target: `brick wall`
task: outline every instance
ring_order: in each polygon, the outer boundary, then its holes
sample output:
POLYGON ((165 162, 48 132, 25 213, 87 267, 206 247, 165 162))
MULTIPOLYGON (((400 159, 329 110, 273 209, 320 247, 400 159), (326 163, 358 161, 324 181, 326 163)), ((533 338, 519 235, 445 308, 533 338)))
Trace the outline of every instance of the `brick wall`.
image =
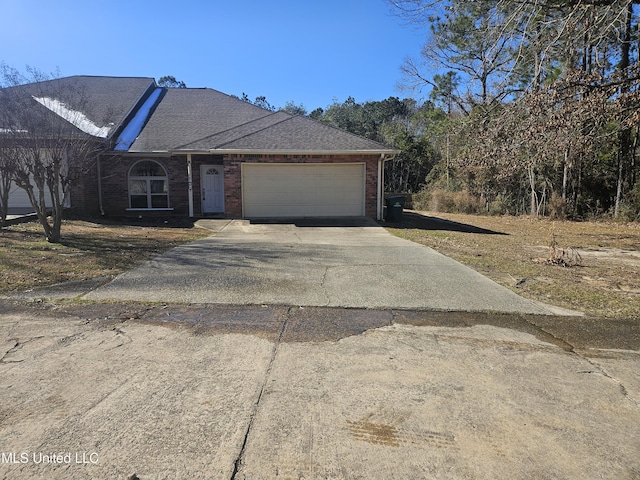
MULTIPOLYGON (((163 157, 146 156, 142 157, 114 156, 102 157, 101 162, 103 209, 107 215, 115 216, 150 215, 174 215, 187 216, 189 203, 187 161, 186 155, 181 156, 163 157), (169 180, 169 204, 173 211, 129 211, 128 174, 133 164, 144 159, 155 160, 166 170, 169 180)), ((256 163, 364 163, 366 172, 365 203, 366 216, 375 218, 377 210, 376 202, 377 188, 377 171, 379 155, 344 155, 340 156, 318 155, 258 155, 192 155, 192 167, 194 216, 202 215, 201 195, 200 191, 201 181, 200 177, 202 165, 224 165, 225 214, 230 217, 242 217, 241 164, 245 162, 256 163)), ((83 198, 95 198, 89 203, 97 210, 97 186, 84 189, 83 198)))
POLYGON ((79 170, 78 176, 74 180, 70 192, 71 213, 90 215, 99 215, 99 207, 98 188, 96 172, 97 170, 97 160, 93 159, 91 161, 87 161, 79 170))
POLYGON ((160 215, 173 215, 188 216, 188 180, 186 156, 162 157, 145 156, 141 157, 135 157, 113 156, 114 157, 103 157, 101 163, 103 208, 106 215, 117 216, 160 215), (140 160, 153 160, 161 165, 168 174, 169 206, 172 210, 166 211, 159 211, 129 210, 128 174, 132 166, 140 160))
POLYGON ((365 216, 375 218, 377 211, 377 181, 378 155, 343 155, 339 156, 319 155, 226 155, 224 159, 224 167, 225 175, 224 182, 226 215, 240 217, 242 213, 241 168, 241 163, 365 163, 366 186, 365 191, 365 216))

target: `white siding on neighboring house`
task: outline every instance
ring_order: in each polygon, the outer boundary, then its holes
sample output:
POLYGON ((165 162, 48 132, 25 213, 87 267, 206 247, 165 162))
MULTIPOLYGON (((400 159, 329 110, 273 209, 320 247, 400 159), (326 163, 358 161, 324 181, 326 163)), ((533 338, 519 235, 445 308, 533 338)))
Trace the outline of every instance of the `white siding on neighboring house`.
MULTIPOLYGON (((35 212, 30 202, 27 194, 25 190, 19 187, 12 182, 9 197, 9 214, 13 214, 16 215, 35 212)), ((45 203, 47 208, 51 208, 52 205, 48 188, 45 197, 45 203)), ((71 206, 69 199, 65 203, 65 207, 68 208, 71 206)))
MULTIPOLYGON (((9 214, 17 215, 35 212, 30 202, 26 191, 12 183, 9 196, 9 214)), ((52 207, 50 197, 47 188, 47 194, 45 197, 45 203, 48 208, 52 207)), ((69 199, 68 198, 64 206, 68 209, 71 205, 69 199)))
MULTIPOLYGON (((32 207, 26 192, 24 189, 18 187, 12 182, 9 195, 9 214, 21 214, 33 212, 33 207, 32 207)), ((50 206, 49 204, 46 206, 50 206)))

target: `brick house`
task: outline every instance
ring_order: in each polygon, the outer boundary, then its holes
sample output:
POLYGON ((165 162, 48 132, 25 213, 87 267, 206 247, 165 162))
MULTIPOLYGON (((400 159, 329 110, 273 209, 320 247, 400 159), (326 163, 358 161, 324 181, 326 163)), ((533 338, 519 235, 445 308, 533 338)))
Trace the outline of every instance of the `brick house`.
POLYGON ((159 88, 153 78, 87 77, 64 77, 50 82, 71 82, 88 100, 81 113, 82 124, 62 111, 50 108, 104 145, 94 165, 71 192, 70 207, 81 214, 123 216, 175 215, 194 217, 216 215, 239 218, 364 216, 381 219, 384 187, 384 162, 394 157, 399 151, 301 116, 266 110, 215 90, 204 88, 159 88))

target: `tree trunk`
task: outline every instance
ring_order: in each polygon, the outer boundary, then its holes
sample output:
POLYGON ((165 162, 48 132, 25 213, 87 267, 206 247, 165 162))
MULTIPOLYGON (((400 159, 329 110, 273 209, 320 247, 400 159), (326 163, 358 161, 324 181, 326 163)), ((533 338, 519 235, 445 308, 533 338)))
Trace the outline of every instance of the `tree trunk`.
POLYGON ((0 172, 0 228, 4 226, 6 221, 6 218, 8 214, 8 206, 10 183, 10 176, 5 173, 7 172, 0 172))
POLYGON ((562 190, 562 198, 566 203, 567 197, 568 176, 569 172, 569 160, 568 162, 569 154, 569 149, 565 149, 563 171, 562 190))
POLYGON ((616 194, 614 210, 614 218, 618 218, 620 213, 620 209, 621 205, 623 192, 624 174, 624 164, 622 151, 618 153, 618 173, 616 194))
POLYGON ((48 221, 46 208, 44 206, 44 198, 42 190, 40 190, 39 195, 41 202, 37 199, 34 191, 33 186, 29 185, 25 187, 22 187, 26 192, 33 207, 35 211, 37 219, 43 228, 47 241, 51 243, 56 243, 51 241, 51 226, 48 221))
POLYGON ((630 181, 629 188, 633 189, 636 183, 637 171, 636 173, 637 165, 636 156, 637 152, 639 136, 640 132, 635 128, 633 139, 630 156, 631 160, 630 171, 630 181))
MULTIPOLYGON (((631 150, 631 128, 625 128, 620 132, 618 150, 618 173, 614 213, 615 218, 619 218, 621 203, 623 198, 625 165, 630 164, 629 158, 631 150)), ((630 0, 627 5, 625 21, 625 29, 623 41, 621 42, 620 51, 621 56, 619 66, 619 70, 626 78, 628 75, 628 68, 630 65, 630 49, 632 37, 631 29, 633 10, 633 4, 630 0)), ((620 93, 624 95, 629 92, 629 85, 625 82, 620 89, 620 93)))
POLYGON ((530 186, 531 200, 530 207, 530 211, 532 216, 538 216, 538 199, 535 187, 536 178, 535 173, 533 166, 529 166, 528 169, 528 174, 530 186))

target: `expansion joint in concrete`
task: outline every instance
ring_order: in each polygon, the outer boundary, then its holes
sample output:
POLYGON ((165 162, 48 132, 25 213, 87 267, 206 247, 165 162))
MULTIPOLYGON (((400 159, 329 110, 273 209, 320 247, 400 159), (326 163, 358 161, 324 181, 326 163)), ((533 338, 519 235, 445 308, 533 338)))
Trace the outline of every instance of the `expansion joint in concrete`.
POLYGON ((245 451, 260 404, 271 374, 272 368, 274 364, 280 344, 284 336, 291 312, 294 307, 290 307, 284 316, 281 329, 278 338, 273 347, 268 365, 265 374, 263 382, 261 386, 256 400, 253 405, 250 417, 240 450, 234 462, 234 468, 230 480, 235 480, 243 461, 245 451))

